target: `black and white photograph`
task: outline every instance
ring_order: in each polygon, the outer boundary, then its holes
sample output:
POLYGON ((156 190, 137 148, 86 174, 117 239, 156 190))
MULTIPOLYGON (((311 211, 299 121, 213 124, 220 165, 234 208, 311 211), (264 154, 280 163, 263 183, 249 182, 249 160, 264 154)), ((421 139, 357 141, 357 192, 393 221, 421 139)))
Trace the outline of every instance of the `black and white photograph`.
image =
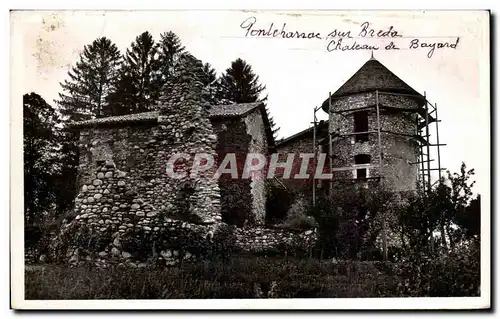
POLYGON ((491 186, 490 11, 385 10, 122 10, 12 10, 10 14, 11 112, 11 308, 22 309, 488 309, 491 305, 491 186))

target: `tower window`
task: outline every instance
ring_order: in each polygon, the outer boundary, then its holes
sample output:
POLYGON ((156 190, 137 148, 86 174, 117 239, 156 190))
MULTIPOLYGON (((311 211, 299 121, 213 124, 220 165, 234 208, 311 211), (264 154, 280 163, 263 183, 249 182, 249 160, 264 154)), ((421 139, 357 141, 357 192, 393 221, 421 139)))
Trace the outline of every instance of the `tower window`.
POLYGON ((369 134, 367 133, 363 133, 368 131, 368 111, 359 111, 354 113, 354 133, 362 133, 360 134, 355 134, 355 141, 357 142, 361 142, 368 141, 369 139, 369 134))
MULTIPOLYGON (((360 154, 355 156, 355 166, 359 165, 370 164, 371 160, 371 156, 367 154, 360 154)), ((368 168, 356 168, 354 174, 355 174, 355 178, 359 180, 363 180, 367 178, 369 176, 369 172, 368 168)))
POLYGON ((360 154, 355 156, 355 164, 369 164, 371 161, 371 156, 367 154, 360 154))

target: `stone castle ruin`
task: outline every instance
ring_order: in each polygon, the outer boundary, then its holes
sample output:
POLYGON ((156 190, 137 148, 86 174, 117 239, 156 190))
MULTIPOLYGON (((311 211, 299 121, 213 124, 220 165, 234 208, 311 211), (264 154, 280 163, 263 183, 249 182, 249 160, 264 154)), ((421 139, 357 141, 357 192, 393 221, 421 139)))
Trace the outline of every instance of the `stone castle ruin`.
POLYGON ((277 245, 306 245, 314 240, 315 233, 310 232, 298 234, 266 229, 262 226, 265 214, 265 180, 256 178, 232 180, 213 178, 216 167, 200 172, 194 176, 187 174, 180 179, 174 179, 167 175, 168 160, 174 154, 188 154, 193 155, 176 167, 189 170, 197 153, 220 155, 231 152, 242 155, 253 152, 266 154, 274 145, 264 105, 257 103, 212 106, 205 101, 202 81, 201 62, 187 55, 177 78, 165 88, 167 94, 161 98, 155 111, 76 122, 71 127, 80 134, 79 147, 78 191, 72 219, 64 224, 53 245, 54 255, 61 261, 74 264, 90 261, 103 266, 111 262, 138 265, 152 259, 158 259, 168 264, 205 255, 215 249, 227 250, 226 243, 244 251, 254 251, 277 245), (239 227, 228 231, 228 223, 239 227))
MULTIPOLYGON (((172 265, 180 260, 201 257, 216 250, 227 251, 229 246, 237 250, 252 252, 279 247, 310 249, 316 241, 317 231, 295 232, 265 227, 267 179, 253 175, 249 178, 214 177, 218 164, 193 176, 189 172, 197 153, 212 154, 219 165, 225 154, 235 153, 239 164, 249 153, 268 155, 278 151, 282 163, 287 154, 296 153, 295 159, 300 160, 298 153, 327 153, 326 171, 332 175, 330 180, 305 180, 281 179, 280 185, 307 199, 311 197, 312 187, 326 195, 337 186, 352 183, 368 187, 371 182, 382 181, 395 192, 414 191, 417 180, 430 183, 428 124, 437 121, 429 112, 426 99, 372 57, 353 76, 322 104, 321 108, 329 114, 329 120, 275 143, 265 108, 262 103, 210 105, 205 98, 206 92, 202 82, 202 64, 190 55, 186 55, 176 78, 167 86, 154 111, 75 122, 71 127, 79 133, 79 151, 78 190, 72 219, 64 224, 53 245, 57 259, 74 264, 91 261, 101 265, 112 262, 136 265, 155 259, 172 265), (169 159, 176 154, 190 154, 190 158, 177 162, 177 167, 189 173, 178 180, 168 175, 169 159)), ((308 168, 308 173, 314 175, 313 165, 308 168)))

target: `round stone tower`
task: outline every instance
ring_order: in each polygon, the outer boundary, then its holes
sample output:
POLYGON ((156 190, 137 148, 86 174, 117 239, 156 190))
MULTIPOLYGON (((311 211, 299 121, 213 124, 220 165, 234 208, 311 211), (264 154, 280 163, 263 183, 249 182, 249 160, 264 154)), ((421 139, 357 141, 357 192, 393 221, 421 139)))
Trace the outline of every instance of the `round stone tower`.
POLYGON ((387 186, 396 191, 406 191, 415 189, 418 178, 418 160, 422 144, 426 141, 419 132, 425 122, 425 118, 430 119, 424 108, 425 98, 409 86, 372 56, 354 75, 323 103, 322 108, 329 113, 329 132, 330 154, 329 169, 332 174, 332 183, 354 182, 366 184, 371 181, 383 181, 387 186))

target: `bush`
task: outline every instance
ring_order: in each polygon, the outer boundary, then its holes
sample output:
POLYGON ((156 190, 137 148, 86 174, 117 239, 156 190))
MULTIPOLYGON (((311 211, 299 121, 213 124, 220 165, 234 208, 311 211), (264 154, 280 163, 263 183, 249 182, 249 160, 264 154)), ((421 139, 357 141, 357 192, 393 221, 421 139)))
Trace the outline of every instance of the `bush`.
POLYGON ((306 230, 314 228, 318 226, 313 216, 307 215, 308 211, 309 205, 303 197, 299 196, 294 202, 288 210, 286 219, 281 225, 282 227, 290 229, 299 230, 306 230))
POLYGON ((294 194, 287 190, 281 187, 277 186, 272 183, 266 183, 266 223, 271 224, 282 222, 287 216, 287 214, 293 202, 294 194))
POLYGON ((404 296, 454 297, 473 296, 479 296, 480 288, 480 255, 478 242, 472 242, 450 250, 442 250, 437 252, 433 255, 414 251, 410 253, 406 259, 401 263, 398 269, 398 275, 403 279, 398 288, 397 293, 404 296))

